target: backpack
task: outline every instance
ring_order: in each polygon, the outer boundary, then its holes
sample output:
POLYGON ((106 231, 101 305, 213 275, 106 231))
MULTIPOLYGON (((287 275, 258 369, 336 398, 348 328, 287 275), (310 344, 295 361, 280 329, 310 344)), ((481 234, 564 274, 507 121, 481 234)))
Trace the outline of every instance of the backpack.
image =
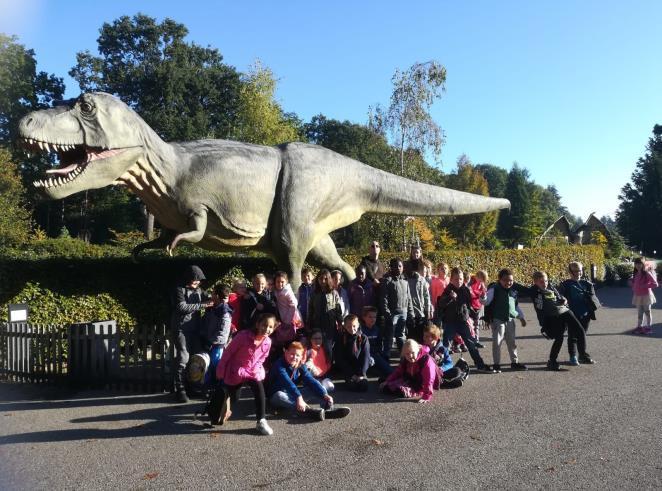
POLYGON ((456 363, 454 367, 444 373, 444 377, 441 384, 441 388, 457 388, 463 385, 464 381, 468 379, 470 372, 470 368, 468 364, 464 359, 460 358, 456 363))
POLYGON ((199 416, 208 415, 211 426, 219 425, 223 406, 225 403, 228 396, 227 392, 222 383, 219 383, 212 387, 206 400, 205 405, 201 411, 195 413, 196 418, 199 416))

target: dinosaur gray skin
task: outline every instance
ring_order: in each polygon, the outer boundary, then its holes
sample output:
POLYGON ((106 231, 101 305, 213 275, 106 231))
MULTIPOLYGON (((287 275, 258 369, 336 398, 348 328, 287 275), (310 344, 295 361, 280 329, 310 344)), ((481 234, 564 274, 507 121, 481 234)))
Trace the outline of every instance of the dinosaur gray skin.
POLYGON ((48 171, 50 177, 33 183, 47 198, 60 199, 83 190, 100 188, 113 184, 125 185, 142 200, 164 229, 159 238, 141 245, 134 252, 149 248, 165 247, 171 252, 182 239, 210 250, 228 250, 251 247, 269 253, 280 267, 289 272, 294 288, 299 284, 299 272, 306 259, 319 266, 338 268, 350 279, 355 276, 352 267, 340 258, 328 233, 355 222, 366 212, 412 215, 451 215, 484 212, 510 207, 508 200, 490 198, 419 183, 378 170, 319 146, 301 143, 290 143, 269 147, 224 140, 203 140, 180 143, 166 143, 132 110, 117 98, 106 93, 88 93, 50 109, 33 112, 20 121, 21 142, 30 150, 56 151, 61 167, 48 171))

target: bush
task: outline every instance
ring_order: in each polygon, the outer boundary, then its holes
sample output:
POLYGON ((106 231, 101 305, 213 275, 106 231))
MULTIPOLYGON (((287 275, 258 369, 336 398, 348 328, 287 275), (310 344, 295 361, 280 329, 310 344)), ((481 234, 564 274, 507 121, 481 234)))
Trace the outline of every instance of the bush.
MULTIPOLYGON (((551 246, 518 250, 511 249, 493 250, 459 250, 437 251, 424 255, 433 263, 435 271, 437 263, 446 262, 451 267, 458 266, 471 275, 480 269, 486 270, 491 279, 496 279, 499 270, 506 267, 513 270, 516 281, 526 284, 530 282, 532 273, 537 270, 546 271, 551 283, 557 283, 568 277, 567 267, 570 262, 577 261, 582 262, 588 274, 591 263, 597 265, 597 280, 603 280, 605 261, 603 248, 591 245, 579 246, 551 246)), ((393 253, 380 254, 380 260, 386 264, 392 257, 400 257, 407 260, 408 255, 393 253)), ((362 256, 357 254, 343 254, 343 258, 352 265, 358 264, 362 256)))
POLYGON ((618 279, 622 281, 626 281, 632 278, 633 272, 634 264, 629 262, 622 262, 616 264, 614 268, 615 268, 615 272, 618 279))
MULTIPOLYGON (((63 324, 99 320, 116 319, 121 330, 129 329, 136 325, 167 323, 169 318, 169 296, 171 288, 178 280, 182 271, 190 264, 198 264, 209 280, 202 286, 209 287, 221 281, 230 285, 234 279, 250 279, 257 272, 274 273, 277 267, 268 257, 254 253, 239 255, 212 253, 196 248, 196 255, 180 256, 189 247, 183 247, 176 257, 168 257, 159 252, 148 253, 138 264, 133 263, 126 248, 109 246, 95 246, 76 239, 61 239, 34 240, 22 250, 10 250, 0 258, 0 319, 7 320, 7 303, 28 303, 30 307, 30 322, 63 324)), ((592 263, 597 265, 601 280, 604 264, 602 249, 596 246, 565 246, 519 250, 499 250, 451 251, 428 254, 434 265, 443 260, 453 266, 458 265, 472 273, 479 269, 486 269, 493 279, 500 268, 509 267, 514 270, 516 280, 529 284, 532 272, 538 269, 546 271, 554 283, 566 277, 567 264, 576 259, 588 267, 592 263)), ((360 262, 362 254, 343 254, 344 259, 354 267, 360 262)), ((379 257, 385 262, 398 254, 390 253, 379 257)))

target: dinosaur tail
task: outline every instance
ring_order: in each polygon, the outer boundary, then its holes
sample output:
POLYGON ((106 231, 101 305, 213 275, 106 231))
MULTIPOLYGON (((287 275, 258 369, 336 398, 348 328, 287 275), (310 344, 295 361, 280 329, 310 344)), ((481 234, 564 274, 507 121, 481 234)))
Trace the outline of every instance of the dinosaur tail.
POLYGON ((417 182, 382 171, 364 166, 362 180, 364 184, 365 207, 367 212, 407 215, 432 216, 447 215, 457 215, 487 212, 506 208, 510 208, 510 202, 506 199, 488 197, 417 182))

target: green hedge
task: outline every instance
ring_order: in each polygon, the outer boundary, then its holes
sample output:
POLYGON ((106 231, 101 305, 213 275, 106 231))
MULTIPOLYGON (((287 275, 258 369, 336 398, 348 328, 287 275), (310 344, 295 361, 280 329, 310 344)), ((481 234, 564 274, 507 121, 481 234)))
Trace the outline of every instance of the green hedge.
MULTIPOLYGON (((258 272, 273 272, 276 268, 274 263, 266 257, 198 253, 196 257, 168 257, 161 254, 150 254, 137 264, 132 262, 127 251, 113 249, 109 255, 100 248, 92 247, 89 251, 74 248, 70 258, 56 257, 48 246, 38 253, 17 251, 0 257, 0 303, 2 307, 0 318, 7 320, 7 303, 29 303, 31 322, 60 324, 93 320, 116 319, 123 330, 137 324, 163 323, 168 320, 168 292, 187 265, 196 264, 202 268, 211 284, 237 277, 249 277, 258 272)), ((604 257, 602 248, 595 246, 567 246, 519 250, 446 251, 426 255, 436 264, 442 260, 452 266, 458 265, 470 272, 485 268, 492 279, 503 266, 514 269, 515 279, 526 284, 535 269, 546 270, 553 282, 565 278, 568 261, 579 260, 586 266, 596 263, 600 276, 604 270, 604 257)), ((342 254, 346 261, 353 265, 360 261, 361 254, 342 254)), ((390 253, 380 257, 386 262, 398 254, 390 253)), ((58 242, 56 249, 58 253, 61 246, 58 242)))
MULTIPOLYGON (((459 250, 437 251, 423 255, 433 263, 435 271, 438 263, 445 262, 451 267, 458 266, 466 272, 473 274, 480 269, 486 270, 491 279, 495 279, 499 270, 507 267, 513 270, 516 281, 526 284, 531 280, 531 275, 534 271, 539 270, 546 272, 552 283, 558 283, 567 277, 567 265, 573 261, 578 261, 583 264, 588 275, 590 264, 596 264, 598 271, 598 279, 602 280, 604 276, 604 268, 605 260, 603 248, 595 245, 575 246, 568 245, 533 248, 518 250, 511 249, 495 250, 459 250)), ((386 253, 379 257, 386 265, 391 258, 396 257, 407 259, 407 255, 392 253, 386 253)), ((355 264, 360 261, 361 255, 344 254, 343 258, 351 264, 355 264)))

